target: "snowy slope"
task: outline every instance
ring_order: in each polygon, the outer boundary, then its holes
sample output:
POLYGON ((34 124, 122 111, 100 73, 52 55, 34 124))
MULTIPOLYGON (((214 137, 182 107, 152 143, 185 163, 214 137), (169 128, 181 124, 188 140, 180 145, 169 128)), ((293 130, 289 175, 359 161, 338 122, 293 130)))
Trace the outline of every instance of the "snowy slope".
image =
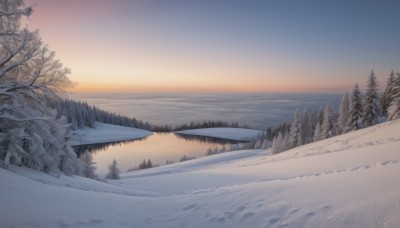
POLYGON ((126 127, 96 122, 95 124, 95 128, 91 128, 85 127, 85 128, 72 131, 73 135, 74 135, 75 139, 74 145, 80 145, 97 143, 110 142, 129 140, 147 137, 152 134, 152 132, 135 128, 126 127))
POLYGON ((234 140, 246 140, 251 139, 261 134, 263 132, 261 131, 252 129, 234 128, 204 128, 200 129, 195 129, 179 131, 178 131, 174 133, 189 135, 205 136, 218 138, 234 140))
POLYGON ((386 123, 300 147, 277 155, 268 156, 268 151, 255 150, 231 152, 156 168, 123 174, 122 179, 105 183, 88 180, 78 177, 66 177, 54 178, 41 173, 13 166, 10 170, 0 169, 0 227, 207 227, 400 227, 400 136, 400 121, 386 123))

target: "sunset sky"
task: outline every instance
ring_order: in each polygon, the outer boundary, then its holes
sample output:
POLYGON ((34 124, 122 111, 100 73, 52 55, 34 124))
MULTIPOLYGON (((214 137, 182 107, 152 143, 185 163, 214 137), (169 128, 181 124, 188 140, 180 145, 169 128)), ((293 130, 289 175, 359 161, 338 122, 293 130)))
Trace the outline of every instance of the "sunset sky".
POLYGON ((363 86, 373 68, 382 84, 386 84, 386 79, 391 70, 400 71, 400 1, 364 1, 360 0, 318 1, 284 1, 278 0, 266 1, 206 0, 202 1, 150 0, 137 1, 133 0, 26 0, 27 5, 37 4, 34 13, 28 22, 29 28, 40 30, 43 40, 56 52, 59 59, 72 70, 71 79, 79 84, 70 91, 77 92, 185 92, 189 91, 204 92, 265 92, 344 91, 350 88, 357 82, 363 86))

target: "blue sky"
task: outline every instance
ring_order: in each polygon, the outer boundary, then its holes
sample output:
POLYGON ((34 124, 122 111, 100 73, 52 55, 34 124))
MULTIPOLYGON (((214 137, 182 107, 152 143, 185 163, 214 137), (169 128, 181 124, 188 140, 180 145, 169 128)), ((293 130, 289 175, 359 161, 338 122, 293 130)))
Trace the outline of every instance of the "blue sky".
POLYGON ((61 60, 72 69, 72 79, 78 83, 76 91, 140 91, 169 92, 185 91, 276 92, 321 91, 344 91, 352 87, 355 83, 364 84, 370 71, 374 69, 383 84, 391 70, 400 71, 400 45, 398 41, 400 36, 400 1, 206 1, 131 1, 125 0, 109 1, 103 0, 69 1, 30 0, 26 4, 37 4, 35 13, 30 20, 30 27, 40 29, 43 38, 58 55, 61 60))

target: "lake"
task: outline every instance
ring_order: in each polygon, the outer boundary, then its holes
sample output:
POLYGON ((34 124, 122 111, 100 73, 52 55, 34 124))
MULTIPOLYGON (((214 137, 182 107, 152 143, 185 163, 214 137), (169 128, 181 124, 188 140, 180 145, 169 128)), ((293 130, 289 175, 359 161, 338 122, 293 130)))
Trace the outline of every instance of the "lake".
MULTIPOLYGON (((269 126, 276 126, 286 121, 290 121, 296 109, 302 110, 306 107, 317 110, 331 102, 336 109, 339 105, 342 95, 338 93, 239 93, 75 93, 67 95, 72 99, 88 102, 91 105, 95 105, 103 109, 159 125, 169 124, 175 126, 193 121, 216 120, 231 122, 237 122, 242 125, 246 125, 255 129, 264 130, 269 126)), ((109 165, 115 157, 122 172, 137 166, 144 160, 150 159, 155 164, 164 165, 167 159, 177 162, 183 155, 190 156, 203 157, 209 147, 222 147, 223 143, 233 143, 207 140, 199 141, 199 137, 189 141, 174 134, 155 134, 142 140, 114 144, 92 146, 98 148, 93 151, 95 161, 98 167, 98 173, 105 173, 109 165)))
POLYGON ((92 152, 94 160, 98 168, 95 172, 102 175, 107 173, 108 167, 115 158, 118 163, 118 167, 124 172, 131 168, 137 167, 144 160, 150 159, 153 164, 165 165, 167 160, 177 162, 184 156, 189 157, 194 157, 198 158, 204 156, 209 148, 220 148, 234 144, 241 143, 237 141, 218 139, 209 137, 185 136, 172 133, 153 133, 153 134, 143 139, 120 142, 95 144, 79 146, 75 149, 79 153, 86 149, 92 152))

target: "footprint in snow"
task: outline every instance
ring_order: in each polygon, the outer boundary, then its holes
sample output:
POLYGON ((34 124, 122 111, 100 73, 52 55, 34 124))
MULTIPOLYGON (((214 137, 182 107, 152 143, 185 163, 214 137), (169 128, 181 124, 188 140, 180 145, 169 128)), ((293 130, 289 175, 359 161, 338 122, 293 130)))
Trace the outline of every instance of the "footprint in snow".
POLYGON ((243 221, 249 218, 250 217, 254 216, 256 214, 252 212, 248 212, 246 213, 242 216, 241 222, 242 221, 243 221))
POLYGON ((280 221, 280 218, 271 218, 268 222, 269 225, 272 225, 280 221))
POLYGON ((185 207, 181 210, 187 211, 192 209, 196 207, 198 205, 195 204, 191 204, 193 205, 190 205, 186 207, 185 207))
POLYGON ((239 212, 240 212, 246 209, 246 207, 245 206, 241 206, 237 208, 236 211, 239 212))
POLYGON ((314 212, 310 212, 306 214, 305 215, 309 217, 316 215, 315 214, 314 212))
POLYGON ((301 209, 296 208, 294 209, 292 209, 289 213, 289 214, 293 214, 299 211, 301 209))

